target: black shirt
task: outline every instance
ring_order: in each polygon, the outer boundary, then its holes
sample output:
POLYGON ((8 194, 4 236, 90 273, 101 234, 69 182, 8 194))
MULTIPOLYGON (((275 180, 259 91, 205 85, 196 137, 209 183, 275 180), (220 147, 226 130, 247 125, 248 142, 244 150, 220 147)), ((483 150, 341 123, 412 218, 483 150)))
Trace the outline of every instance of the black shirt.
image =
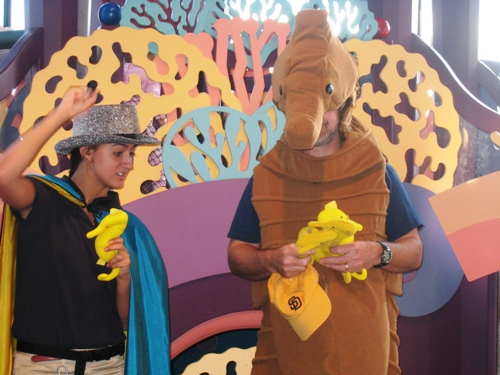
MULTIPOLYGON (((15 338, 32 343, 75 349, 97 348, 120 343, 125 338, 116 304, 116 280, 108 282, 97 280, 97 275, 103 272, 109 273, 109 269, 96 264, 98 259, 94 245, 94 239, 86 239, 86 233, 95 228, 81 207, 67 199, 43 182, 33 179, 36 189, 36 197, 31 211, 26 219, 18 219, 15 304, 14 319, 12 333, 15 338)), ((117 200, 116 193, 110 193, 109 205, 116 205, 117 200)), ((100 198, 100 205, 106 205, 106 198, 100 198)))

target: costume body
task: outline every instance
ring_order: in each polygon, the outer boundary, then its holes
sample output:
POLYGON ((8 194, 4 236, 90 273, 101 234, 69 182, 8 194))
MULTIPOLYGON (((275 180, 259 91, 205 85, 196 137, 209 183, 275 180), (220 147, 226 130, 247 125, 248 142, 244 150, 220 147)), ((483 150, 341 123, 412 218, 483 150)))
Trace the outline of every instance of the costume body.
MULTIPOLYGON (((17 257, 14 319, 12 335, 21 342, 67 349, 91 349, 117 345, 126 340, 116 306, 116 281, 104 282, 97 280, 97 274, 110 271, 96 264, 97 258, 93 241, 86 239, 86 233, 95 228, 82 209, 84 203, 81 191, 67 178, 60 179, 47 176, 33 179, 36 189, 36 197, 31 211, 27 218, 18 220, 4 219, 2 235, 13 238, 7 231, 17 230, 17 243, 10 244, 17 249, 17 257)), ((168 294, 166 274, 160 254, 150 234, 137 217, 128 212, 129 222, 123 237, 131 259, 131 288, 126 363, 126 373, 170 374, 169 353, 168 294), (145 282, 148 286, 147 291, 143 286, 145 282)), ((116 192, 110 192, 107 197, 97 199, 86 207, 99 221, 109 213, 110 208, 121 208, 116 192)), ((14 251, 6 246, 2 248, 2 254, 14 251)), ((2 278, 2 292, 9 287, 2 278)), ((2 260, 2 273, 5 266, 2 260)))
MULTIPOLYGON (((393 295, 402 293, 401 275, 388 273, 381 269, 370 269, 366 281, 353 280, 349 285, 344 283, 341 273, 333 271, 316 263, 315 267, 319 273, 321 287, 328 293, 332 306, 332 313, 326 322, 306 341, 301 341, 291 327, 269 300, 266 280, 252 284, 252 296, 255 307, 261 306, 264 312, 252 374, 301 374, 314 372, 314 374, 398 374, 398 348, 399 340, 396 333, 396 322, 398 311, 393 295)), ((363 225, 363 230, 355 235, 357 240, 387 240, 385 228, 389 196, 389 191, 385 182, 385 160, 371 132, 354 120, 353 131, 347 134, 347 139, 341 150, 334 155, 322 158, 314 158, 292 149, 280 141, 269 153, 262 157, 260 165, 254 169, 253 195, 252 202, 259 218, 262 248, 271 249, 296 241, 299 230, 310 221, 315 219, 326 203, 332 200, 355 221, 363 225)), ((418 226, 418 221, 410 230, 418 226)))

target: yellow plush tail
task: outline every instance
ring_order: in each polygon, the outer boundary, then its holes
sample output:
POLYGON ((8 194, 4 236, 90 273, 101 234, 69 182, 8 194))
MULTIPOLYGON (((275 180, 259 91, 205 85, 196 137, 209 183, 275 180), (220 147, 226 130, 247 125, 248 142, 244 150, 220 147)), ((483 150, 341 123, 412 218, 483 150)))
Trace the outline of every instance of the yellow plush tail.
POLYGON ((350 283, 353 277, 359 280, 365 280, 367 277, 367 271, 364 267, 361 272, 342 272, 342 273, 344 280, 345 283, 348 284, 350 283))
POLYGON ((97 278, 101 281, 110 281, 117 277, 119 275, 120 269, 121 268, 113 268, 110 274, 103 273, 99 274, 97 278))

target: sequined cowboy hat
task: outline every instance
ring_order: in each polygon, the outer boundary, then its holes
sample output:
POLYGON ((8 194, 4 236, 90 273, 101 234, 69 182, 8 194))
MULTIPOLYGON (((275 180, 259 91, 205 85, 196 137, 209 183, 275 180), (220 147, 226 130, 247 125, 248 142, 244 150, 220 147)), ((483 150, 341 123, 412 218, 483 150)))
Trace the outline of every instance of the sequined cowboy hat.
POLYGON ((97 105, 75 116, 73 120, 73 136, 56 143, 55 149, 58 154, 65 155, 70 154, 72 149, 85 146, 92 146, 111 143, 143 145, 154 145, 159 143, 158 139, 153 137, 141 135, 136 111, 134 106, 129 104, 119 104, 117 105, 97 105))

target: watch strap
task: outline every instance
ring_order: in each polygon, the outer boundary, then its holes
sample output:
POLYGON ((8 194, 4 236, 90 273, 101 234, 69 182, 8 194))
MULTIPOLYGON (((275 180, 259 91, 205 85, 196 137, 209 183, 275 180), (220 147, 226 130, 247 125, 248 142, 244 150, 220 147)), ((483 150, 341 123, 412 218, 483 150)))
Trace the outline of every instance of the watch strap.
POLYGON ((388 245, 385 243, 380 241, 376 241, 382 246, 382 250, 381 263, 379 264, 374 266, 374 268, 380 268, 388 265, 392 259, 392 252, 388 245))

